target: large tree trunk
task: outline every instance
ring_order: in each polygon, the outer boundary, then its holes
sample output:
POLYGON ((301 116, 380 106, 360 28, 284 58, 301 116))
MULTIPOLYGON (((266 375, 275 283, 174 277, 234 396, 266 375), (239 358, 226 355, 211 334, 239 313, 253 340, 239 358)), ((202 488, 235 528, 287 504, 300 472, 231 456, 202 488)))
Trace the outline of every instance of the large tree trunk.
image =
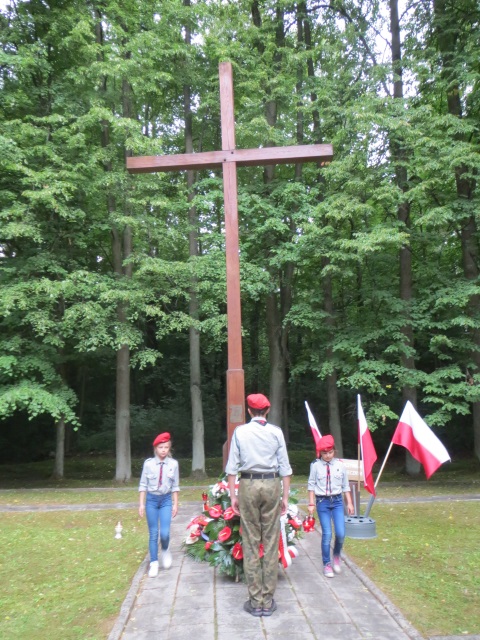
MULTIPOLYGON (((326 379, 329 422, 330 433, 334 438, 339 457, 343 457, 343 445, 337 379, 337 372, 333 369, 326 379)), ((327 360, 333 360, 333 349, 331 345, 331 339, 335 330, 335 310, 333 297, 332 276, 325 276, 322 281, 322 286, 324 302, 324 309, 326 313, 326 323, 329 334, 326 356, 327 360)), ((316 107, 317 97, 316 93, 312 92, 310 98, 314 108, 312 112, 314 137, 315 143, 321 144, 323 140, 318 109, 316 107)), ((305 44, 307 51, 312 52, 311 24, 305 3, 303 1, 300 6, 303 19, 305 44)), ((312 81, 315 76, 314 65, 312 55, 307 56, 307 74, 312 81)), ((326 267, 329 261, 325 257, 322 261, 322 268, 326 267)), ((318 182, 322 181, 321 174, 318 182)))
MULTIPOLYGON (((411 251, 410 246, 405 245, 400 250, 399 260, 400 278, 400 297, 404 304, 404 311, 405 323, 402 328, 405 350, 402 354, 401 361, 403 368, 411 371, 415 371, 414 348, 414 338, 410 308, 413 290, 411 251)), ((398 10, 398 0, 390 0, 390 22, 392 38, 392 61, 394 77, 394 90, 393 99, 403 100, 403 76, 399 19, 398 10)), ((395 171, 396 184, 405 194, 408 189, 407 174, 404 162, 406 158, 406 151, 402 140, 391 137, 390 145, 395 171)), ((410 229, 410 206, 406 197, 398 206, 397 218, 402 224, 405 231, 410 229)), ((401 391, 404 403, 409 399, 415 407, 417 403, 417 391, 415 387, 405 383, 401 391)), ((409 475, 418 475, 420 471, 420 464, 406 450, 406 470, 409 475)))
MULTIPOLYGON (((60 480, 64 478, 64 465, 66 446, 65 448, 66 436, 66 427, 64 414, 55 422, 56 438, 55 456, 54 465, 52 476, 53 479, 60 480)), ((64 387, 68 389, 68 382, 65 361, 65 353, 63 348, 59 348, 59 363, 56 368, 64 387)), ((62 296, 59 303, 58 312, 59 319, 64 316, 65 310, 65 302, 62 296)))
POLYGON ((53 479, 59 480, 64 478, 65 441, 65 422, 63 414, 60 419, 55 423, 56 435, 56 445, 54 467, 52 475, 53 479))
MULTIPOLYGON (((116 357, 116 465, 115 480, 119 482, 127 482, 131 477, 130 417, 130 352, 128 344, 123 344, 117 352, 116 357)), ((131 232, 127 226, 121 234, 114 226, 112 230, 112 245, 115 273, 120 277, 131 277, 131 265, 123 266, 123 259, 128 257, 131 252, 131 232)), ((126 306, 120 302, 117 311, 118 320, 121 325, 127 322, 126 306)))
MULTIPOLYGON (((130 373, 130 350, 128 344, 123 344, 117 353, 116 388, 116 469, 115 480, 119 482, 125 482, 131 479, 130 410, 130 390, 131 386, 130 373)), ((132 265, 123 263, 131 256, 133 239, 131 228, 126 224, 121 235, 115 228, 112 235, 114 247, 115 262, 114 266, 116 274, 120 277, 132 278, 132 265)), ((122 97, 123 117, 128 118, 132 117, 131 96, 131 87, 129 82, 125 77, 122 82, 122 97)), ((121 303, 118 308, 118 318, 120 324, 128 323, 126 305, 121 303)), ((125 159, 131 154, 125 151, 125 159)), ((126 58, 131 57, 127 51, 126 58)))
MULTIPOLYGON (((200 333, 195 325, 199 317, 199 303, 196 291, 198 281, 193 276, 189 302, 189 312, 192 322, 189 330, 190 352, 190 390, 192 414, 192 464, 191 475, 197 478, 206 478, 205 465, 204 432, 204 423, 201 384, 201 364, 200 333)), ((185 147, 186 153, 193 154, 193 137, 190 87, 185 84, 184 89, 185 139, 185 147)), ((199 255, 198 236, 198 223, 196 207, 191 205, 189 209, 189 255, 194 258, 199 255)), ((194 192, 195 175, 194 171, 187 171, 188 201, 193 202, 194 192)), ((185 41, 186 45, 191 45, 191 36, 190 27, 185 25, 185 41)), ((190 6, 190 0, 184 0, 184 6, 190 6)))
POLYGON ((261 310, 261 304, 257 302, 253 304, 250 314, 249 321, 249 336, 250 358, 251 373, 250 377, 252 386, 252 389, 260 389, 260 332, 259 321, 261 310))
MULTIPOLYGON (((130 437, 130 353, 127 345, 123 345, 117 353, 116 380, 116 465, 115 480, 119 482, 127 482, 131 477, 131 460, 130 437)), ((119 312, 119 320, 121 323, 121 315, 119 312)))
MULTIPOLYGON (((292 297, 292 287, 293 265, 288 264, 282 269, 271 270, 271 278, 276 290, 268 295, 266 303, 267 325, 267 334, 269 347, 270 369, 270 378, 269 393, 271 405, 269 420, 273 423, 281 426, 288 442, 288 416, 287 393, 288 369, 288 328, 284 322, 286 315, 290 309, 292 297)), ((284 20, 283 9, 277 4, 275 18, 276 48, 273 65, 276 73, 280 71, 281 55, 281 50, 285 45, 284 20)), ((267 86, 267 98, 265 102, 265 115, 268 125, 273 128, 276 124, 278 106, 276 100, 270 93, 267 86)), ((253 23, 260 29, 262 22, 258 0, 253 0, 252 5, 252 15, 253 23)), ((264 169, 264 182, 267 186, 273 181, 275 173, 275 165, 267 165, 264 169)), ((264 50, 263 41, 259 40, 256 45, 261 54, 264 50)), ((269 140, 265 146, 274 146, 274 141, 269 140)))
MULTIPOLYGON (((343 445, 339 406, 338 390, 337 383, 337 373, 334 368, 327 378, 327 393, 330 433, 334 438, 336 447, 339 457, 343 457, 343 445)), ((333 360, 333 350, 330 341, 335 329, 335 322, 332 289, 332 280, 330 275, 324 277, 322 282, 324 299, 324 307, 326 314, 326 323, 329 334, 329 344, 326 351, 327 360, 333 360)), ((329 262, 325 259, 322 266, 326 266, 329 262)))
MULTIPOLYGON (((452 11, 446 0, 434 0, 435 27, 442 61, 442 75, 448 86, 447 99, 448 112, 458 118, 463 116, 461 97, 461 93, 454 67, 454 56, 460 36, 459 28, 452 20, 452 11)), ((478 281, 479 271, 479 254, 477 222, 474 214, 468 213, 461 221, 461 243, 463 271, 466 279, 472 281, 478 281)), ((468 175, 470 172, 468 167, 461 165, 455 168, 456 191, 460 203, 470 202, 473 198, 477 182, 468 175)), ((475 456, 480 460, 480 402, 472 402, 472 408, 474 447, 475 456)), ((472 340, 474 347, 471 353, 471 359, 475 366, 474 376, 478 379, 480 372, 480 333, 479 329, 473 329, 472 340)), ((476 319, 480 314, 480 295, 472 295, 469 306, 469 314, 476 319)))
MULTIPOLYGON (((116 463, 115 480, 121 482, 128 481, 131 477, 130 422, 130 350, 127 344, 121 346, 116 355, 116 463)), ((129 264, 123 267, 124 260, 130 256, 132 248, 132 238, 131 229, 127 226, 121 231, 114 225, 111 232, 112 238, 112 250, 114 271, 118 277, 131 277, 133 267, 129 264)), ((122 97, 123 117, 131 117, 131 89, 128 81, 125 77, 122 82, 122 97)), ((101 47, 103 43, 102 13, 96 9, 96 42, 101 47)), ((102 147, 108 148, 110 140, 109 122, 104 120, 102 124, 102 147)), ((112 192, 107 192, 107 208, 110 216, 116 209, 116 202, 112 192)), ((124 304, 119 304, 117 310, 118 320, 121 325, 128 320, 124 304)), ((106 172, 112 172, 112 162, 108 160, 103 164, 106 172)), ((106 93, 107 81, 105 76, 100 89, 102 93, 106 93)), ((98 56, 100 60, 104 61, 103 52, 100 48, 98 56)))
POLYGON ((282 427, 288 442, 287 403, 287 374, 288 352, 287 342, 288 332, 283 328, 282 321, 282 303, 277 299, 282 296, 282 290, 279 297, 273 293, 269 294, 266 301, 267 321, 267 327, 270 361, 270 394, 271 410, 269 414, 269 419, 272 423, 282 427))

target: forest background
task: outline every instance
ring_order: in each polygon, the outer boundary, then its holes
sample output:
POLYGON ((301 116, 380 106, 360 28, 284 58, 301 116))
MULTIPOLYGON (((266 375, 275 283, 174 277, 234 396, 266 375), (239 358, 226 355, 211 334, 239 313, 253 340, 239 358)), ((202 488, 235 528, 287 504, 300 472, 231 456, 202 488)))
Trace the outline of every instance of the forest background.
MULTIPOLYGON (((222 178, 220 171, 127 175, 125 157, 221 149, 218 62, 229 59, 233 63, 237 148, 332 142, 335 156, 331 164, 241 168, 238 173, 244 366, 247 392, 266 392, 272 400, 271 421, 283 427, 291 449, 313 448, 303 402, 308 399, 322 430, 334 434, 341 456, 357 456, 356 394, 360 392, 379 455, 386 450, 406 399, 410 399, 454 456, 480 455, 480 309, 478 220, 479 118, 480 112, 479 5, 472 0, 372 1, 194 0, 9 0, 0 12, 0 462, 21 462, 51 457, 54 476, 64 477, 64 455, 112 452, 116 457, 116 481, 131 479, 131 455, 149 455, 153 436, 164 429, 173 432, 176 455, 192 456, 192 474, 205 474, 205 455, 219 455, 225 438, 226 298, 222 178)), ((419 466, 407 455, 407 471, 418 474, 419 466)))

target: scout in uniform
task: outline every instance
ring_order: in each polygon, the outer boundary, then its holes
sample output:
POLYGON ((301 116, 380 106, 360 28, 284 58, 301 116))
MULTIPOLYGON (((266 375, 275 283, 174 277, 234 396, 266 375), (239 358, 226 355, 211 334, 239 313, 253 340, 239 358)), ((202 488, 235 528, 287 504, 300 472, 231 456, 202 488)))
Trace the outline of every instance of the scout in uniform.
POLYGON ((247 406, 251 421, 236 428, 232 437, 226 471, 228 475, 231 502, 234 512, 240 515, 244 561, 244 569, 248 590, 249 598, 244 605, 244 610, 256 617, 272 615, 277 606, 273 598, 277 583, 278 569, 278 548, 280 532, 280 516, 286 513, 288 506, 288 496, 292 471, 282 430, 278 427, 268 423, 266 419, 270 406, 268 399, 262 394, 252 394, 247 397, 247 406), (235 495, 236 473, 240 473, 238 496, 235 495), (264 546, 264 557, 260 558, 260 544, 264 546))
POLYGON ((320 457, 311 464, 307 488, 308 487, 309 501, 308 509, 311 516, 316 507, 322 531, 322 539, 321 546, 325 577, 334 577, 334 573, 341 574, 341 564, 340 555, 345 536, 345 527, 343 493, 346 499, 348 515, 353 515, 354 511, 346 468, 342 461, 334 457, 335 453, 335 446, 334 439, 330 434, 320 439, 317 447, 320 457), (332 519, 335 527, 335 542, 333 552, 333 568, 331 558, 332 519))
POLYGON ((153 443, 155 457, 145 460, 139 486, 139 514, 142 519, 145 513, 149 530, 149 546, 150 558, 149 577, 156 577, 159 570, 158 549, 159 528, 162 553, 162 564, 165 569, 171 568, 172 558, 169 548, 171 518, 176 516, 178 510, 179 470, 178 462, 170 456, 171 442, 171 436, 167 431, 158 435, 153 443))

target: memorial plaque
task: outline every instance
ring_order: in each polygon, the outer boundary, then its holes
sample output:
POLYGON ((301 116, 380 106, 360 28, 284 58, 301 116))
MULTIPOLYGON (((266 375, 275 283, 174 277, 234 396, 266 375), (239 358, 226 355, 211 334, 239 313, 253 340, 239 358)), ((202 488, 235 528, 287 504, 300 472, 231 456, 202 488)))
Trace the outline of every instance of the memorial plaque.
POLYGON ((359 461, 355 459, 341 459, 345 466, 347 471, 349 481, 359 481, 359 480, 363 482, 363 461, 359 461))
POLYGON ((242 405, 233 405, 231 406, 230 407, 230 422, 233 423, 239 424, 243 423, 244 419, 243 409, 242 405))

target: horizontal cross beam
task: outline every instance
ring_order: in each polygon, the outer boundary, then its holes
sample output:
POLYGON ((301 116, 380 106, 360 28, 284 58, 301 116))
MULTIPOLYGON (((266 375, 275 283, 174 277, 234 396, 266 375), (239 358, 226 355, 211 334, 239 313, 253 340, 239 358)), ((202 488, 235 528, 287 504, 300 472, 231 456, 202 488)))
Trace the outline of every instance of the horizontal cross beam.
POLYGON ((315 145, 301 145, 281 147, 268 147, 256 149, 238 149, 174 155, 131 157, 127 158, 127 168, 130 173, 144 173, 219 168, 225 163, 233 162, 240 166, 268 165, 279 164, 292 164, 306 162, 317 162, 321 164, 329 163, 333 157, 333 148, 331 144, 319 144, 315 145))

